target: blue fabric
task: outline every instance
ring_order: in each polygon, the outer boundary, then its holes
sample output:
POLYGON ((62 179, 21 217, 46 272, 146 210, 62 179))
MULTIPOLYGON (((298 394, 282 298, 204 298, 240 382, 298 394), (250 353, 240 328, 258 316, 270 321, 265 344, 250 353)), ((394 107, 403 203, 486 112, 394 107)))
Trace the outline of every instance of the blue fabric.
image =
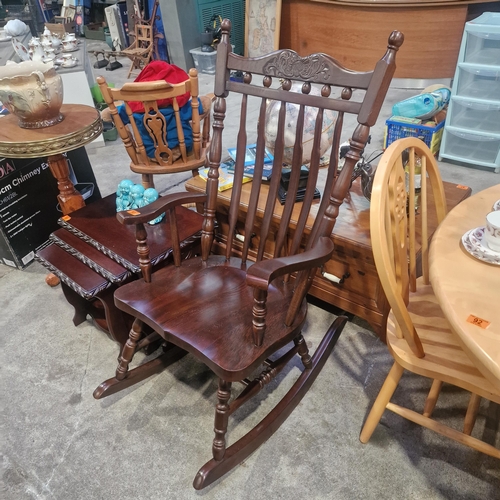
MULTIPOLYGON (((173 107, 170 106, 159 110, 165 118, 167 125, 167 140, 170 150, 179 144, 173 107)), ((185 138, 185 144, 188 151, 192 148, 193 141, 192 132, 190 121, 192 117, 192 112, 191 101, 188 101, 179 111, 185 138)), ((153 140, 146 129, 143 122, 144 113, 133 113, 134 120, 141 135, 148 158, 155 158, 155 149, 153 140)), ((129 118, 125 109, 125 103, 117 108, 121 119, 126 126, 129 122, 129 118)), ((202 115, 203 111, 201 102, 198 98, 199 106, 199 113, 202 115)))

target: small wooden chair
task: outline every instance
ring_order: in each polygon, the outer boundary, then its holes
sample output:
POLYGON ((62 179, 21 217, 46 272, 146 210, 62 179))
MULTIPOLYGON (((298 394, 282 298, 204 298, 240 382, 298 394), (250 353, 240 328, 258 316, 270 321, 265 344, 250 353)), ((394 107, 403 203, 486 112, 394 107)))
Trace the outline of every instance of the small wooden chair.
POLYGON ((500 389, 487 380, 468 358, 440 308, 429 280, 428 243, 429 239, 428 220, 435 217, 440 223, 446 215, 446 202, 442 182, 436 161, 427 146, 420 139, 408 138, 399 140, 390 145, 380 160, 375 176, 371 195, 370 222, 371 239, 375 263, 384 291, 391 306, 387 324, 387 345, 394 359, 394 363, 374 403, 361 432, 360 439, 364 444, 368 441, 386 409, 452 439, 496 458, 500 458, 500 450, 491 445, 471 436, 481 397, 500 403, 500 389), (431 418, 443 383, 452 384, 472 393, 465 417, 463 433, 431 418), (390 401, 405 369, 433 380, 422 414, 390 401), (402 156, 403 152, 409 152, 408 197, 406 191, 402 156), (418 184, 415 180, 416 157, 421 161, 421 191, 418 195, 418 184), (415 210, 406 207, 415 207, 417 202, 421 216, 422 226, 416 225, 415 210), (422 276, 418 277, 418 257, 420 253, 422 276))
POLYGON ((134 30, 135 41, 127 48, 122 50, 121 53, 131 59, 131 65, 127 77, 128 79, 134 71, 139 71, 147 64, 151 61, 154 47, 154 39, 153 26, 149 24, 136 24, 134 30))
POLYGON ((154 187, 153 175, 181 172, 191 170, 196 176, 199 168, 205 165, 210 136, 210 116, 212 96, 202 96, 203 114, 199 113, 197 70, 191 68, 188 80, 178 84, 170 84, 165 81, 139 82, 125 83, 121 89, 110 88, 102 75, 96 78, 117 129, 131 160, 130 168, 134 172, 142 175, 142 183, 145 188, 154 187), (158 100, 171 99, 177 134, 178 146, 169 145, 167 138, 167 122, 158 105, 158 100), (182 120, 178 100, 178 98, 187 92, 191 93, 191 118, 189 123, 182 120), (130 106, 129 102, 142 102, 144 108, 147 112, 137 119, 130 106), (116 106, 118 102, 124 102, 129 125, 125 126, 116 106), (185 132, 186 126, 192 133, 192 149, 186 148, 185 132), (144 142, 148 135, 154 146, 154 154, 148 155, 144 142))
POLYGON ((125 225, 135 226, 144 279, 122 287, 115 294, 116 307, 136 317, 114 377, 102 383, 94 392, 94 397, 101 398, 117 392, 161 370, 180 354, 187 352, 208 366, 218 378, 212 458, 199 471, 194 481, 194 488, 203 489, 244 460, 274 433, 303 398, 327 360, 346 322, 346 317, 336 318, 312 353, 302 333, 307 314, 306 296, 318 268, 330 259, 334 249, 330 237, 340 206, 348 191, 353 170, 368 140, 370 127, 375 123, 394 72, 396 52, 404 40, 400 32, 392 32, 386 53, 371 72, 346 71, 333 57, 317 53, 304 58, 287 49, 256 58, 244 58, 232 53, 230 42, 230 20, 222 21, 222 39, 218 46, 215 82, 214 130, 209 159, 209 170, 205 194, 179 193, 170 194, 133 213, 121 212, 116 216, 125 225), (181 261, 180 250, 174 251, 174 265, 152 273, 144 223, 166 211, 173 237, 177 234, 176 204, 205 203, 200 255, 181 261), (237 145, 234 180, 228 214, 228 239, 223 255, 214 255, 218 185, 226 102, 229 93, 240 98, 239 131, 231 138, 237 145), (229 417, 271 382, 294 359, 302 371, 291 388, 259 424, 230 446, 225 445, 229 417), (286 201, 283 208, 277 198, 282 171, 287 102, 298 106, 291 177, 286 201), (337 110, 332 149, 321 201, 314 197, 318 179, 324 110, 337 110), (280 101, 271 179, 268 185, 262 183, 265 142, 265 119, 268 99, 280 101), (160 357, 129 370, 134 355, 140 345, 143 326, 148 325, 171 347, 160 357), (312 140, 313 146, 307 183, 302 202, 295 203, 301 174, 306 107, 317 107, 312 140), (338 153, 345 112, 356 115, 357 122, 342 171, 338 174, 338 153), (255 173, 247 191, 241 190, 247 139, 257 132, 255 173), (260 111, 257 119, 248 112, 248 98, 257 99, 260 111), (230 80, 230 71, 243 71, 243 83, 230 80), (244 386, 238 395, 231 399, 231 386, 237 382, 244 386), (292 91, 292 80, 302 80, 301 92, 292 91), (311 94, 312 83, 322 85, 321 95, 311 94))

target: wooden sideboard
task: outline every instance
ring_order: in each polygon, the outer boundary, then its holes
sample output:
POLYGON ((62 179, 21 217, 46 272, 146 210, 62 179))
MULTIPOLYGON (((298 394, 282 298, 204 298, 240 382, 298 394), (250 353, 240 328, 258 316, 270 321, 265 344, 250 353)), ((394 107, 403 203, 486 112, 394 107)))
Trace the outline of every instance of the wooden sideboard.
MULTIPOLYGON (((385 341, 385 326, 389 307, 375 268, 371 245, 369 225, 369 201, 361 194, 360 179, 356 179, 351 189, 349 197, 342 205, 332 234, 335 250, 332 259, 325 264, 323 272, 345 279, 340 283, 334 283, 317 273, 309 294, 368 321, 380 338, 385 341)), ((220 231, 213 252, 223 252, 228 232, 228 211, 231 189, 218 194, 217 219, 220 231)), ((449 210, 471 194, 471 188, 444 182, 445 190, 449 210)), ((240 224, 237 228, 237 239, 245 238, 244 225, 249 190, 248 185, 244 183, 239 218, 240 224)), ((193 192, 205 192, 206 182, 198 176, 187 181, 186 190, 193 192)), ((263 214, 267 193, 267 186, 263 184, 263 188, 259 203, 260 212, 263 214)), ((297 203, 292 217, 291 230, 298 216, 301 204, 297 203)), ((277 200, 274 211, 275 217, 279 218, 283 208, 277 200)), ((311 229, 314 218, 314 208, 306 226, 311 229)), ((251 248, 258 248, 258 242, 254 240, 255 236, 249 235, 252 239, 251 248)), ((270 254, 274 248, 271 242, 266 250, 270 254)), ((432 228, 438 226, 430 214, 432 228)))
POLYGON ((498 9, 498 2, 493 0, 289 0, 283 0, 280 28, 280 47, 293 49, 303 56, 316 52, 324 52, 332 55, 348 68, 360 71, 367 71, 373 68, 386 44, 387 37, 394 29, 404 33, 405 41, 397 57, 396 78, 424 80, 449 79, 454 76, 463 31, 471 7, 478 7, 478 13, 498 9))

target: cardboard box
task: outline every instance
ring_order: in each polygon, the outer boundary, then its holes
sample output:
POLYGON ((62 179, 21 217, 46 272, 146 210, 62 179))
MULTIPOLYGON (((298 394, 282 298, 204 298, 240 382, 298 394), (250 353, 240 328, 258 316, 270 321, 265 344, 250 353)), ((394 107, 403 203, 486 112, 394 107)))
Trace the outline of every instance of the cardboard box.
MULTIPOLYGON (((46 158, 40 159, 14 159, 0 158, 0 263, 21 269, 33 262, 35 253, 47 244, 50 234, 59 227, 57 221, 62 215, 57 199, 58 192, 57 183, 49 169, 46 158)), ((67 154, 70 167, 70 178, 88 203, 101 198, 85 149, 82 147, 67 154)))
POLYGON ((66 33, 75 33, 75 23, 76 22, 72 21, 71 22, 59 23, 45 23, 45 27, 47 27, 51 33, 57 34, 62 36, 66 33))

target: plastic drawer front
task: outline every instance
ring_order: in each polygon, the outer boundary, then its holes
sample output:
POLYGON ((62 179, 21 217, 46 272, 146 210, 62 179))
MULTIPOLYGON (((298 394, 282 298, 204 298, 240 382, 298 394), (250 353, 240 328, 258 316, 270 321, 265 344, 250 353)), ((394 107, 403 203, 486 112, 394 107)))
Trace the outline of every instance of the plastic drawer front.
POLYGON ((459 128, 480 132, 487 132, 500 135, 500 102, 489 102, 466 99, 458 97, 453 97, 448 120, 449 126, 459 128))
POLYGON ((464 62, 469 63, 483 65, 495 65, 500 66, 500 33, 467 32, 466 50, 465 51, 464 62))
POLYGON ((457 94, 458 96, 489 100, 500 101, 500 68, 490 67, 485 66, 481 67, 463 64, 459 64, 458 71, 458 77, 457 94))
POLYGON ((445 131, 445 146, 441 154, 442 156, 460 161, 491 167, 500 167, 499 159, 500 157, 500 136, 486 135, 480 135, 448 127, 445 131))

